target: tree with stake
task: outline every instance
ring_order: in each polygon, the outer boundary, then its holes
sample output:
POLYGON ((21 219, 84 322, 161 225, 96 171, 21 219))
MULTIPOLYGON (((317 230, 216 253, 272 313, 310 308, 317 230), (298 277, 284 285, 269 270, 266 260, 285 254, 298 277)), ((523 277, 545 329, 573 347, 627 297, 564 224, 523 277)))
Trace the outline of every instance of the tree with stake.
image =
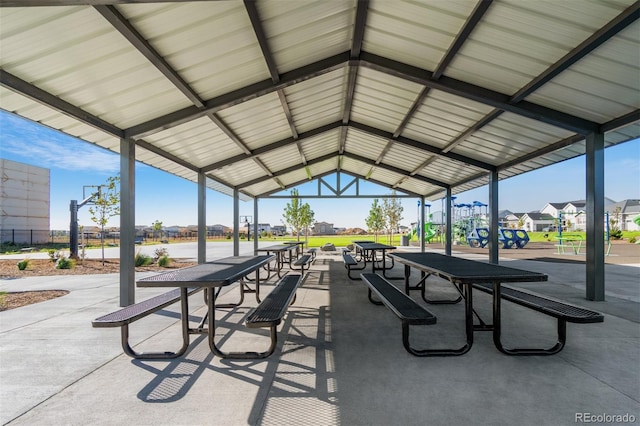
POLYGON ((104 267, 105 260, 104 255, 104 228, 111 217, 120 215, 120 198, 119 185, 120 179, 119 175, 114 177, 109 177, 106 184, 99 187, 97 198, 94 200, 93 204, 89 209, 92 221, 101 227, 102 263, 104 267))
POLYGON ((379 201, 377 198, 373 200, 373 203, 369 212, 369 216, 365 219, 365 223, 369 231, 374 233, 375 238, 375 242, 378 242, 378 235, 380 231, 384 229, 386 225, 384 216, 382 208, 379 203, 379 201))
POLYGON ((163 236, 162 231, 162 227, 163 223, 161 221, 157 220, 152 224, 152 225, 154 233, 154 241, 159 233, 161 240, 163 236))
POLYGON ((383 210, 386 221, 388 226, 389 234, 389 244, 392 244, 394 232, 398 230, 399 224, 402 219, 403 219, 402 215, 403 209, 401 203, 396 196, 396 192, 392 190, 391 197, 383 200, 383 210))
POLYGON ((289 226, 292 230, 298 237, 298 241, 300 240, 299 236, 299 232, 302 226, 301 219, 301 209, 300 200, 298 196, 298 191, 295 189, 291 189, 291 202, 287 203, 285 207, 283 216, 284 224, 289 226))
MULTIPOLYGON (((300 208, 300 224, 303 229, 305 229, 305 244, 308 248, 308 233, 309 227, 313 222, 315 213, 310 209, 310 205, 307 203, 303 203, 300 208)), ((299 237, 298 240, 299 242, 299 237)))

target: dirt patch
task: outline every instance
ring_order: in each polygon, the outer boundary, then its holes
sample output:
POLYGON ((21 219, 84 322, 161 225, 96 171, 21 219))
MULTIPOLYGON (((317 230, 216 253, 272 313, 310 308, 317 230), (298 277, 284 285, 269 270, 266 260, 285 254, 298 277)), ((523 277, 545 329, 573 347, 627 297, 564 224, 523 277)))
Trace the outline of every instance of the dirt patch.
MULTIPOLYGON (((70 275, 103 274, 108 273, 119 273, 119 259, 105 259, 104 265, 101 259, 87 259, 76 262, 75 268, 67 269, 56 269, 56 265, 48 259, 33 259, 29 261, 28 267, 24 270, 19 270, 17 265, 18 261, 14 259, 10 260, 0 260, 0 279, 4 279, 19 278, 37 276, 70 275)), ((177 259, 171 262, 168 267, 161 267, 156 264, 135 268, 137 272, 152 271, 156 271, 160 272, 188 266, 196 265, 198 262, 190 262, 185 260, 177 259)))
POLYGON ((41 302, 63 296, 69 293, 69 291, 63 290, 49 290, 45 291, 12 292, 4 294, 0 294, 0 311, 3 311, 41 302))
MULTIPOLYGON (((104 274, 111 273, 119 273, 119 259, 106 259, 104 263, 99 259, 86 259, 81 262, 77 262, 75 267, 70 269, 56 269, 56 265, 48 259, 31 259, 26 270, 19 270, 17 265, 18 261, 14 259, 2 259, 0 263, 0 279, 12 279, 37 276, 70 275, 104 274)), ((16 308, 62 296, 69 292, 65 290, 51 290, 45 291, 11 292, 0 294, 0 311, 16 308)), ((171 262, 168 267, 161 267, 156 264, 142 267, 136 267, 136 272, 164 272, 173 269, 196 265, 198 263, 177 259, 171 262)))

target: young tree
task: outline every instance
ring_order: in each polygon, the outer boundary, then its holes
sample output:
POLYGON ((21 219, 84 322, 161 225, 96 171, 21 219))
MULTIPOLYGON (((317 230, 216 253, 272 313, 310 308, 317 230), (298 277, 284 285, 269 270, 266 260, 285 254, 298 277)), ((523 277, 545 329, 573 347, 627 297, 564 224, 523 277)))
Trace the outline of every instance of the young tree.
POLYGON ((402 215, 403 209, 401 203, 396 196, 395 189, 391 194, 391 198, 385 198, 383 201, 383 210, 389 232, 389 239, 388 243, 392 244, 394 232, 398 230, 399 224, 402 219, 403 219, 402 215))
POLYGON ((289 226, 292 230, 292 232, 295 232, 298 237, 299 242, 299 232, 302 226, 301 221, 301 207, 300 200, 298 196, 298 191, 295 189, 291 189, 291 201, 287 203, 285 207, 283 216, 284 224, 289 226))
POLYGON ((315 213, 311 209, 309 203, 305 203, 301 205, 300 212, 300 224, 303 229, 305 229, 305 244, 308 248, 308 243, 309 227, 313 222, 315 213))
POLYGON ((120 176, 108 177, 106 184, 100 186, 96 197, 93 202, 93 205, 88 208, 92 221, 101 227, 102 264, 104 265, 105 261, 104 256, 104 228, 111 217, 120 215, 120 195, 119 188, 120 176))
POLYGON ((161 239, 163 236, 162 231, 162 227, 163 223, 161 221, 157 220, 152 224, 152 225, 154 233, 154 239, 155 239, 157 234, 159 234, 161 239))
POLYGON ((379 200, 377 198, 373 200, 373 203, 369 212, 369 216, 365 219, 365 223, 369 231, 374 233, 375 241, 378 242, 378 234, 386 225, 383 210, 379 204, 379 200))

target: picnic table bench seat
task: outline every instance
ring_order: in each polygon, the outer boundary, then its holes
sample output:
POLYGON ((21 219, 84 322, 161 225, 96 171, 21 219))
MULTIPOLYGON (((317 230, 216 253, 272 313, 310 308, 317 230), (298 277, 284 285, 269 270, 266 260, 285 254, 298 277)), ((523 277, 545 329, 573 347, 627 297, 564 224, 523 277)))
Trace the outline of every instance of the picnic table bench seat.
MULTIPOLYGON (((557 326, 558 340, 556 344, 548 349, 511 348, 497 347, 502 352, 511 355, 549 355, 557 353, 561 351, 565 345, 566 341, 566 322, 579 323, 598 323, 604 321, 604 316, 600 313, 578 306, 574 305, 551 298, 508 286, 501 285, 501 298, 508 301, 553 317, 557 319, 557 326)), ((493 294, 493 287, 491 283, 475 283, 472 287, 486 293, 493 294)))
POLYGON ((249 328, 270 328, 270 335, 271 343, 267 351, 258 353, 244 353, 240 358, 263 358, 267 357, 273 353, 277 345, 277 327, 286 313, 289 305, 295 302, 296 291, 301 282, 302 275, 298 274, 288 274, 279 280, 275 287, 261 303, 249 313, 245 320, 245 326, 249 328))
POLYGON ((361 278, 368 286, 368 297, 371 302, 378 305, 384 305, 392 311, 402 322, 402 336, 404 348, 411 354, 417 356, 427 356, 437 354, 436 350, 424 350, 413 348, 410 343, 409 334, 409 325, 428 325, 435 324, 437 320, 436 316, 408 296, 382 276, 378 274, 370 273, 361 273, 361 278), (372 297, 373 292, 380 301, 376 301, 372 297))
MULTIPOLYGON (((183 330, 183 347, 176 352, 151 352, 139 353, 133 350, 129 343, 129 324, 147 316, 179 301, 181 297, 181 290, 177 288, 151 298, 125 307, 121 309, 97 318, 91 322, 94 328, 115 327, 121 327, 121 341, 124 352, 128 355, 134 358, 141 359, 151 358, 156 359, 175 358, 181 355, 186 351, 189 341, 189 330, 183 330)), ((187 294, 190 295, 203 289, 202 288, 187 288, 187 294)))
POLYGON ((345 268, 347 269, 349 279, 354 280, 360 280, 360 278, 351 276, 351 271, 356 270, 362 270, 366 266, 358 267, 358 261, 348 251, 344 251, 342 255, 345 268))
POLYGON ((302 275, 304 275, 305 267, 305 266, 308 267, 313 262, 313 258, 312 255, 307 254, 302 256, 296 260, 295 261, 291 267, 291 269, 296 270, 300 270, 302 275), (300 268, 295 268, 298 267, 300 268))
POLYGON ((306 253, 310 254, 312 256, 312 260, 315 260, 317 253, 318 248, 314 248, 309 248, 306 253))

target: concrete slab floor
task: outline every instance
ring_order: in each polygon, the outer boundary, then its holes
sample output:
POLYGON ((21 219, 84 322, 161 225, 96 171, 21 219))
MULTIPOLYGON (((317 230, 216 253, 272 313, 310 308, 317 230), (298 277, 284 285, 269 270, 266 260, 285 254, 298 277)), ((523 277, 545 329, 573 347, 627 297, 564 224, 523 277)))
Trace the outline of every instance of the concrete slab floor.
MULTIPOLYGON (((607 302, 587 302, 580 284, 579 265, 539 262, 525 259, 508 261, 510 266, 547 272, 550 282, 527 287, 606 313, 604 324, 568 324, 568 344, 561 353, 548 357, 511 357, 500 354, 493 345, 490 333, 477 333, 471 352, 461 357, 418 358, 407 353, 402 346, 400 321, 385 308, 369 303, 364 283, 348 280, 340 256, 321 253, 307 274, 297 299, 280 327, 278 350, 267 360, 231 361, 213 357, 204 336, 192 337, 192 344, 186 356, 168 361, 136 361, 122 354, 119 329, 92 329, 90 320, 117 308, 118 275, 71 277, 39 277, 22 280, 0 281, 0 290, 63 288, 71 290, 69 295, 43 303, 0 313, 0 423, 15 425, 114 425, 118 424, 249 425, 570 425, 582 414, 633 416, 640 423, 640 328, 638 324, 638 268, 625 266, 615 270, 615 284, 608 285, 607 302)), ((555 339, 555 320, 526 309, 504 303, 505 338, 511 343, 532 342, 543 345, 555 339)), ((413 327, 411 333, 416 345, 436 347, 461 345, 464 338, 462 305, 429 306, 439 319, 437 325, 413 327)), ((178 306, 173 306, 132 325, 132 336, 139 350, 173 348, 179 341, 178 306)), ((224 350, 262 348, 269 344, 267 330, 247 330, 240 323, 256 300, 248 296, 242 308, 220 310, 221 326, 217 336, 224 350)), ((489 297, 481 293, 474 298, 479 314, 487 318, 491 309, 489 297)), ((453 293, 446 283, 430 278, 430 290, 444 297, 453 293)), ((193 321, 205 312, 201 295, 191 297, 193 321)), ((139 301, 158 292, 154 289, 137 289, 139 301)), ((235 301, 238 291, 230 287, 223 297, 235 301)), ((401 275, 400 266, 391 273, 401 275)))

